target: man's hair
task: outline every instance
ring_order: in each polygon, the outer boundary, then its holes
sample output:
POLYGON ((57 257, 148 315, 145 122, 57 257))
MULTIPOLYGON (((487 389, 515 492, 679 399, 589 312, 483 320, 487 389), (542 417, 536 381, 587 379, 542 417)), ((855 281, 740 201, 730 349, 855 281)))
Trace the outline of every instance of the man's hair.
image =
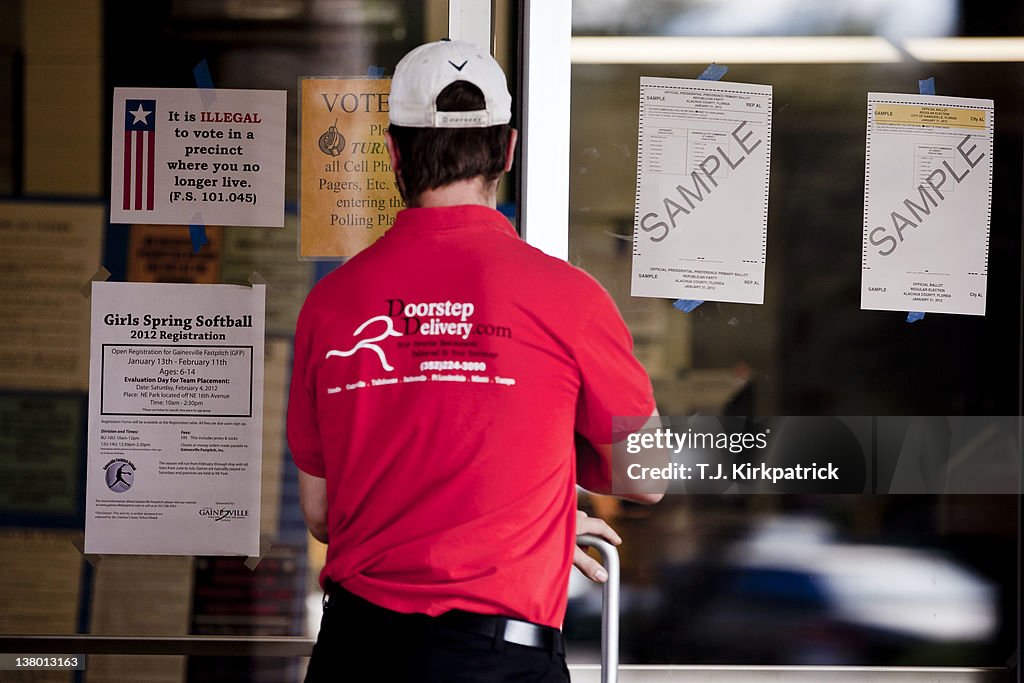
MULTIPOLYGON (((506 153, 511 127, 507 124, 478 128, 415 128, 390 124, 389 131, 400 156, 399 188, 407 205, 415 205, 417 199, 423 192, 455 182, 482 176, 486 182, 495 182, 504 172, 506 153)), ((484 96, 478 87, 466 81, 456 81, 444 88, 436 99, 437 111, 474 111, 486 108, 484 96)))

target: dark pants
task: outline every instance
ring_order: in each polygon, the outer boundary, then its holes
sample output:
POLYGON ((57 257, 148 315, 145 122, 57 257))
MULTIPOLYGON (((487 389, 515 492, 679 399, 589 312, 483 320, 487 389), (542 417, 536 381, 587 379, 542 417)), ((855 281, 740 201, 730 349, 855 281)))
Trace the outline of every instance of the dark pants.
POLYGON ((334 588, 325 606, 320 630, 305 679, 306 683, 382 681, 428 683, 492 683, 509 682, 566 683, 569 676, 561 646, 544 648, 529 647, 462 630, 448 622, 445 617, 433 618, 418 614, 404 614, 381 608, 339 588, 334 588))

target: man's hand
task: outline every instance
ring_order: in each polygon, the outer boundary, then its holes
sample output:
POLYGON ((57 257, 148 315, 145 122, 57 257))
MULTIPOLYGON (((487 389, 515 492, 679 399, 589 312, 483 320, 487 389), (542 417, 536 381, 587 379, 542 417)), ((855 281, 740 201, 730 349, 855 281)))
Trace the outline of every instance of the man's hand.
MULTIPOLYGON (((577 510, 576 531, 577 536, 588 534, 598 536, 615 545, 621 544, 622 540, 619 536, 607 523, 600 519, 589 517, 583 510, 577 510)), ((573 564, 578 569, 590 580, 603 584, 608 578, 608 574, 601 564, 593 558, 580 546, 575 546, 573 564)))

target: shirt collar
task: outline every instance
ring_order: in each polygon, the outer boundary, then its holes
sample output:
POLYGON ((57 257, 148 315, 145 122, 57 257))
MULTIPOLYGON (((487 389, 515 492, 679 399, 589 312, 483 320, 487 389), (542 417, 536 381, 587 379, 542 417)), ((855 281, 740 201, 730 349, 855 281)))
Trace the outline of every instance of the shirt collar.
POLYGON ((387 234, 406 234, 433 233, 456 230, 470 230, 477 231, 489 229, 496 229, 508 235, 519 238, 509 219, 495 209, 480 205, 459 205, 455 206, 420 208, 409 208, 399 211, 392 227, 387 234))

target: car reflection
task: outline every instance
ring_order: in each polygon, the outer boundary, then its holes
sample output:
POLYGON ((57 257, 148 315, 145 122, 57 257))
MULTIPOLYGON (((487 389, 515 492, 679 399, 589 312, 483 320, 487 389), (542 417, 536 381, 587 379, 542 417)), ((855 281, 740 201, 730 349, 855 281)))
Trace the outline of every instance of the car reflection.
MULTIPOLYGON (((832 524, 817 518, 782 515, 760 521, 716 557, 665 567, 657 589, 623 586, 623 660, 641 663, 687 663, 856 665, 881 662, 908 662, 924 651, 936 661, 963 657, 990 640, 998 629, 998 592, 994 585, 937 550, 919 548, 839 542, 832 524)), ((567 635, 584 638, 592 635, 594 614, 600 615, 600 596, 578 586, 570 603, 567 635)))

